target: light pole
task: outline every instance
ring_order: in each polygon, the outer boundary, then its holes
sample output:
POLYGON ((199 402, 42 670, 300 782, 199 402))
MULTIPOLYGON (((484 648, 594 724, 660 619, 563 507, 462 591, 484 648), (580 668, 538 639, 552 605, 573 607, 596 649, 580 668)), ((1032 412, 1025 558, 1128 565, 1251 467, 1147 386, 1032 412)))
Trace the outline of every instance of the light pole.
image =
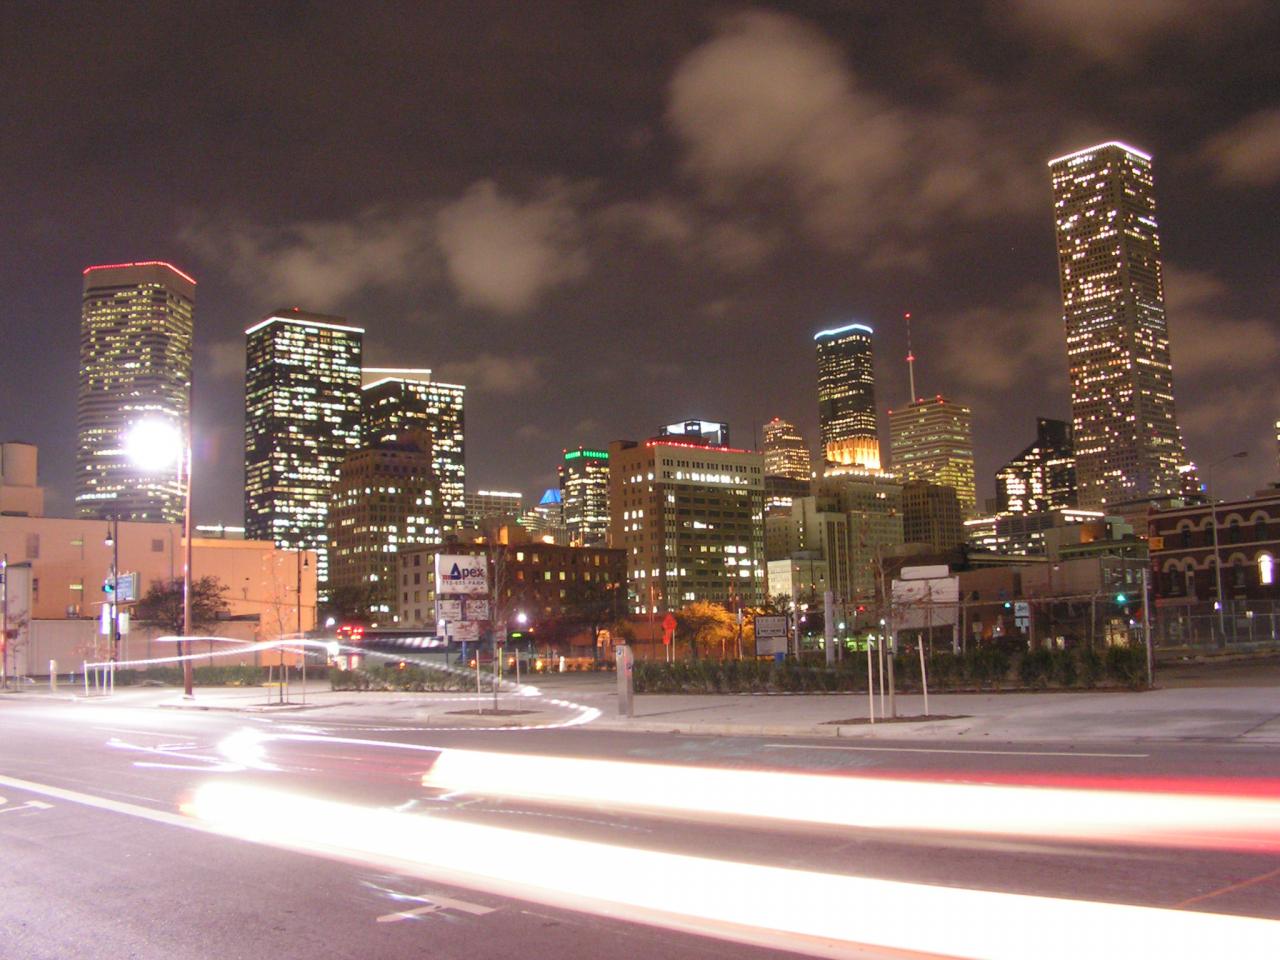
POLYGON ((111 650, 110 659, 113 663, 119 659, 120 632, 119 623, 118 597, 119 579, 119 518, 116 514, 109 522, 106 544, 112 547, 111 580, 111 589, 109 601, 109 609, 111 629, 111 650))
POLYGON ((183 638, 191 636, 192 531, 191 500, 192 474, 192 450, 189 433, 185 433, 174 423, 164 420, 143 420, 135 424, 126 438, 126 449, 131 460, 144 472, 159 472, 176 464, 179 483, 183 488, 184 506, 183 513, 184 547, 182 624, 179 642, 179 656, 183 658, 184 697, 193 698, 193 671, 187 644, 183 638))
POLYGON ((1206 483, 1210 493, 1216 594, 1215 604, 1217 608, 1220 643, 1225 644, 1225 608, 1221 572, 1217 510, 1217 499, 1212 486, 1212 477, 1214 468, 1229 460, 1243 458, 1248 455, 1248 451, 1239 451, 1218 459, 1206 467, 1206 483))

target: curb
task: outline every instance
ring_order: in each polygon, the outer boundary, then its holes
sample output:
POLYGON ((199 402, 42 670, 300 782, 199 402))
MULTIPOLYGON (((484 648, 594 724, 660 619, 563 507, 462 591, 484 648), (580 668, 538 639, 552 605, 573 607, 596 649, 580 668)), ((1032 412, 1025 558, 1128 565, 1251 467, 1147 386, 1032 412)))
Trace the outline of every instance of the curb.
POLYGON ((947 720, 924 719, 917 721, 896 721, 891 724, 831 724, 805 725, 726 723, 689 723, 610 719, 592 721, 587 728, 621 732, 648 733, 669 733, 691 735, 730 736, 797 737, 831 739, 865 739, 874 738, 882 726, 905 732, 916 730, 925 725, 954 722, 947 720))

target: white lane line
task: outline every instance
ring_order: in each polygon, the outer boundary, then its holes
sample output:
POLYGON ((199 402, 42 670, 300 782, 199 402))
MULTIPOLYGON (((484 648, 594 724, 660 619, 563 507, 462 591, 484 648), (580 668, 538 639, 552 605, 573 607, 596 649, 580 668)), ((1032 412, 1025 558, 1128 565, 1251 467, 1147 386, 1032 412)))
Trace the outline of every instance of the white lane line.
POLYGON ((423 906, 380 916, 376 919, 378 923, 396 922, 436 912, 442 909, 450 909, 478 916, 482 916, 494 912, 495 908, 446 897, 422 895, 421 899, 428 901, 423 906))
POLYGON ((1149 758, 1150 754, 1144 753, 1114 753, 1067 751, 1037 751, 923 748, 854 746, 811 745, 784 743, 765 743, 766 748, 781 749, 906 753, 1005 756, 1062 757, 1099 758, 1149 758))
POLYGON ((174 813, 67 789, 0 775, 0 785, 56 799, 117 813, 138 817, 160 823, 211 833, 217 832, 194 820, 174 813))

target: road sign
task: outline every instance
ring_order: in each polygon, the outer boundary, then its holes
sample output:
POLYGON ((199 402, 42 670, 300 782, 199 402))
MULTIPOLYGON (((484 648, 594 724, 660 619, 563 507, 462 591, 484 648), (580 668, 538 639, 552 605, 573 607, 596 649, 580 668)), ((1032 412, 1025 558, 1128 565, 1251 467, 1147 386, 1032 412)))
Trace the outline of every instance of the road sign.
POLYGON ((138 575, 135 571, 117 575, 116 580, 115 596, 118 603, 134 602, 138 599, 137 592, 138 575))
POLYGON ((780 652, 785 653, 787 645, 787 618, 783 615, 756 616, 754 623, 757 655, 762 656, 772 655, 780 652))
POLYGON ((662 622, 663 630, 663 641, 665 645, 671 645, 677 624, 676 619, 672 613, 668 612, 665 616, 662 622))

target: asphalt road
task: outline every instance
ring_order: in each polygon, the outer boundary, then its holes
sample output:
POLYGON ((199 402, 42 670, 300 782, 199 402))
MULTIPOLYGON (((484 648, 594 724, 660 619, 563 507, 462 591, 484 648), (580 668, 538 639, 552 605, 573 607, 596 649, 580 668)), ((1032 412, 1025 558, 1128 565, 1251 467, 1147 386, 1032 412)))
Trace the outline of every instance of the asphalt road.
MULTIPOLYGON (((354 717, 206 713, 11 699, 0 702, 0 953, 1 958, 407 958, 412 957, 699 958, 791 955, 768 947, 829 956, 904 956, 832 944, 820 934, 772 934, 705 913, 696 886, 673 903, 660 899, 719 862, 937 887, 1280 919, 1280 850, 1262 835, 1220 838, 1210 830, 1154 838, 1142 828, 1130 835, 1064 831, 1077 799, 1145 796, 1153 806, 1187 795, 1275 799, 1280 781, 1280 757, 1273 748, 1228 743, 1034 744, 978 749, 917 740, 851 744, 776 738, 694 737, 590 730, 438 731, 354 717), (824 823, 831 808, 822 784, 807 773, 896 785, 886 822, 871 826, 824 823), (534 765, 486 756, 478 767, 486 776, 512 775, 492 791, 423 786, 422 775, 477 751, 513 755, 534 765), (594 795, 624 781, 607 761, 645 764, 646 783, 683 792, 662 809, 594 795), (687 781, 707 770, 769 775, 741 789, 765 794, 777 785, 781 807, 766 817, 717 812, 743 799, 731 781, 687 781), (548 756, 589 760, 579 767, 541 769, 535 760, 548 756), (642 888, 644 901, 628 908, 613 897, 632 886, 642 888), (981 802, 955 805, 950 789, 976 790, 981 802), (577 769, 595 800, 573 802, 577 769), (386 834, 374 831, 368 811, 383 811, 386 834), (418 837, 419 823, 439 831, 418 837)), ((766 914, 792 875, 765 871, 735 883, 728 900, 766 914)), ((1043 955, 1028 942, 1010 955, 1043 955)))

